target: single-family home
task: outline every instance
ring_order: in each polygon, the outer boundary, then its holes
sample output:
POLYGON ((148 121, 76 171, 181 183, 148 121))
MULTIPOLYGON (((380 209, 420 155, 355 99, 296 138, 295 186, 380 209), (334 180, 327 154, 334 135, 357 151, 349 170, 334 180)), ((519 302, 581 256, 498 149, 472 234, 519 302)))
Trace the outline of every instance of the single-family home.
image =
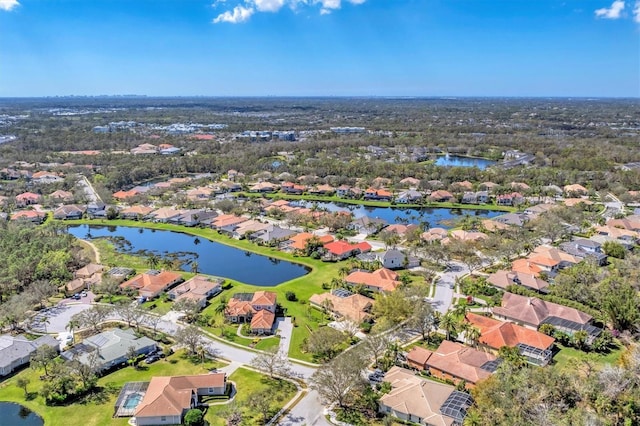
POLYGON ((322 260, 333 261, 340 261, 361 253, 365 253, 371 251, 371 245, 366 242, 361 242, 353 244, 343 240, 337 240, 339 241, 334 241, 324 244, 325 254, 322 260))
POLYGON ((423 195, 421 192, 411 189, 400 192, 395 199, 396 203, 403 204, 417 204, 421 202, 423 195))
POLYGON ((78 205, 64 205, 55 209, 53 215, 54 219, 62 220, 81 219, 86 209, 85 207, 78 205))
POLYGON ((379 262, 382 267, 389 269, 412 268, 420 265, 420 260, 398 249, 389 249, 389 250, 374 252, 364 253, 357 256, 360 261, 367 263, 379 262))
POLYGON ((564 189, 564 193, 571 197, 578 197, 582 196, 587 195, 588 191, 585 187, 579 184, 571 184, 569 185, 565 185, 563 189, 564 189))
POLYGON ((459 343, 445 340, 440 345, 436 351, 431 355, 427 361, 427 365, 432 376, 445 380, 450 380, 457 384, 464 380, 466 388, 470 388, 483 379, 487 378, 496 370, 499 363, 498 359, 493 354, 471 348, 459 343))
POLYGON ((455 201, 455 197, 449 192, 445 190, 437 190, 432 192, 429 196, 429 200, 436 202, 451 202, 455 201))
POLYGON ((13 221, 18 221, 35 223, 39 224, 43 222, 46 218, 47 214, 45 212, 34 210, 24 210, 13 213, 10 218, 13 221))
POLYGON ((142 399, 136 408, 134 413, 136 425, 142 426, 151 425, 178 425, 183 424, 184 416, 187 411, 199 405, 199 396, 225 395, 227 386, 225 373, 212 373, 210 374, 183 376, 153 376, 142 399))
POLYGON ((375 300, 359 294, 355 294, 343 289, 339 289, 331 292, 312 295, 309 299, 310 305, 320 310, 329 312, 339 319, 346 319, 352 321, 357 324, 359 324, 371 317, 371 310, 375 300))
POLYGON ((57 190, 55 191, 49 195, 49 197, 52 201, 61 202, 69 202, 73 201, 74 196, 71 192, 62 190, 57 190))
POLYGON ((368 216, 363 216, 353 220, 348 226, 347 228, 355 231, 360 234, 368 235, 372 235, 377 233, 386 226, 387 226, 387 222, 383 219, 377 218, 372 218, 368 216))
POLYGON ((602 244, 594 240, 582 238, 579 238, 572 241, 560 243, 559 247, 562 251, 579 259, 593 259, 598 265, 603 266, 607 263, 607 255, 602 250, 602 244))
POLYGON ((379 405, 379 413, 392 416, 406 422, 432 426, 441 426, 462 425, 469 409, 473 403, 473 399, 469 394, 458 391, 452 386, 426 379, 415 375, 412 371, 394 366, 385 375, 383 380, 391 385, 391 390, 380 398, 379 405))
POLYGON ((435 228, 431 228, 421 234, 421 239, 428 243, 432 243, 439 242, 448 237, 448 231, 443 228, 437 227, 435 228))
POLYGON ((263 181, 265 182, 259 182, 250 187, 249 190, 250 192, 265 193, 269 193, 277 191, 278 187, 275 185, 269 182, 263 181))
POLYGON ((37 204, 42 201, 42 196, 38 194, 30 192, 26 192, 19 194, 15 197, 16 201, 16 207, 25 207, 29 205, 37 204))
POLYGON ((399 184, 404 188, 417 188, 420 184, 420 180, 413 177, 407 177, 399 181, 399 184))
POLYGON ((123 330, 116 328, 115 329, 107 330, 85 339, 80 343, 75 345, 70 349, 61 353, 61 357, 68 361, 76 359, 83 364, 92 366, 99 372, 112 368, 125 363, 129 358, 130 347, 138 355, 147 354, 157 350, 157 343, 145 336, 137 337, 132 329, 123 330))
POLYGON ((222 291, 222 286, 223 280, 221 279, 210 278, 202 275, 197 275, 178 285, 167 292, 169 298, 175 301, 179 301, 185 299, 193 300, 201 309, 205 307, 208 299, 218 294, 222 291))
POLYGON ((398 274, 395 272, 385 268, 381 268, 373 272, 358 270, 351 273, 344 279, 346 283, 351 286, 363 286, 367 289, 374 292, 387 292, 394 291, 403 283, 398 280, 398 274))
POLYGON ((330 185, 326 184, 323 184, 312 187, 307 191, 311 194, 318 195, 327 196, 331 195, 335 193, 335 188, 330 185))
POLYGON ((480 337, 478 341, 480 346, 489 350, 496 354, 501 347, 505 346, 518 348, 520 352, 530 363, 541 366, 547 365, 552 360, 553 352, 554 338, 543 333, 509 322, 500 321, 485 316, 472 313, 467 313, 465 318, 467 322, 480 331, 480 337))
POLYGON ((145 273, 140 274, 120 284, 120 288, 125 289, 129 288, 137 290, 140 296, 148 299, 152 299, 156 297, 162 292, 167 290, 178 283, 182 282, 182 277, 179 273, 168 271, 149 270, 145 273))
POLYGON ((275 322, 275 316, 277 304, 277 297, 276 293, 267 291, 260 291, 253 293, 235 293, 227 303, 224 313, 226 319, 233 323, 250 323, 252 332, 258 334, 269 334, 273 332, 273 326, 275 322), (269 314, 263 313, 264 314, 256 315, 262 310, 270 312, 269 314), (257 318, 255 322, 253 320, 257 315, 257 318))
POLYGON ((58 349, 60 343, 53 337, 49 335, 45 335, 33 340, 27 339, 24 335, 12 336, 7 334, 5 335, 0 335, 0 376, 6 376, 22 366, 29 363, 31 358, 36 351, 38 347, 45 345, 58 349))
POLYGON ((300 195, 304 193, 306 189, 306 186, 299 184, 298 184, 291 182, 283 182, 281 185, 281 191, 287 194, 300 195))
POLYGON ((510 293, 504 293, 501 305, 492 309, 494 317, 515 323, 531 329, 536 330, 543 324, 550 324, 558 329, 571 335, 578 331, 584 330, 593 338, 600 334, 602 330, 592 325, 593 318, 588 314, 573 308, 545 301, 538 298, 517 295, 510 293))
POLYGON ((135 205, 121 210, 119 214, 122 218, 129 219, 142 219, 148 216, 148 215, 155 210, 151 207, 141 205, 135 205))
POLYGON ((62 182, 64 179, 55 173, 44 171, 40 171, 32 174, 31 178, 34 183, 39 184, 49 184, 53 183, 62 182))
POLYGON ((279 226, 275 225, 269 225, 268 227, 252 233, 248 237, 250 241, 257 242, 264 245, 275 246, 281 242, 287 240, 297 232, 290 229, 283 228, 279 226))
POLYGON ((366 189, 364 193, 364 199, 366 200, 387 201, 391 201, 393 194, 389 191, 385 189, 378 189, 371 187, 366 189))
POLYGON ((514 271, 499 270, 487 276, 486 283, 505 290, 512 285, 519 285, 538 292, 548 293, 549 283, 543 280, 534 274, 524 272, 514 271))
POLYGON ((524 196, 518 192, 511 192, 513 193, 501 194, 496 197, 496 204, 503 206, 515 206, 521 204, 525 201, 524 196))
POLYGON ((406 354, 406 361, 409 366, 418 370, 421 371, 428 369, 427 364, 428 359, 432 356, 433 352, 429 350, 419 346, 415 346, 406 354))

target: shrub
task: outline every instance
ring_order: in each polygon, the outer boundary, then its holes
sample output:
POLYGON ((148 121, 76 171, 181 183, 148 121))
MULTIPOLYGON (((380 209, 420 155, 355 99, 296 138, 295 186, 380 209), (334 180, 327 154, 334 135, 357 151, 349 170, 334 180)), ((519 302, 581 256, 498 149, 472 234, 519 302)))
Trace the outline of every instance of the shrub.
POLYGON ((190 409, 186 414, 184 418, 184 426, 199 426, 204 424, 203 419, 204 421, 204 415, 202 411, 198 409, 190 409))
POLYGON ((286 300, 291 301, 293 302, 298 300, 296 295, 295 293, 291 291, 287 291, 285 294, 285 296, 286 300))

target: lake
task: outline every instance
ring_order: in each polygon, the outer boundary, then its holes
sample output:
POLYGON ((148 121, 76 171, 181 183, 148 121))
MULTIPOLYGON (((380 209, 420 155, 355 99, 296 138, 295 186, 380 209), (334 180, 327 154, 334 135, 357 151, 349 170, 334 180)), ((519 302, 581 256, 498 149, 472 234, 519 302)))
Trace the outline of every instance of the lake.
POLYGON ((435 162, 435 165, 449 167, 476 167, 480 169, 484 169, 491 166, 495 164, 495 161, 482 158, 477 158, 467 157, 452 155, 440 155, 435 162))
POLYGON ((357 218, 367 216, 373 218, 379 218, 385 220, 388 224, 399 223, 407 223, 418 224, 421 222, 428 222, 430 227, 442 227, 448 230, 451 226, 446 222, 458 220, 462 218, 466 215, 483 219, 489 219, 505 213, 503 212, 485 210, 463 209, 439 208, 413 208, 391 207, 374 207, 352 204, 328 202, 312 202, 307 201, 298 203, 310 208, 315 205, 319 208, 323 208, 332 211, 349 211, 357 218))
POLYGON ((205 238, 177 232, 155 230, 142 228, 113 226, 96 226, 83 225, 69 227, 68 232, 78 238, 86 239, 110 237, 116 244, 116 248, 122 252, 145 255, 144 252, 152 252, 162 257, 175 253, 179 259, 184 261, 182 269, 190 272, 189 260, 197 260, 199 272, 210 275, 233 279, 241 282, 258 286, 276 286, 286 281, 306 275, 310 270, 302 265, 260 255, 211 241, 205 238))
POLYGON ((4 425, 29 426, 40 426, 44 425, 43 419, 27 408, 19 404, 10 402, 0 402, 0 424, 4 425))

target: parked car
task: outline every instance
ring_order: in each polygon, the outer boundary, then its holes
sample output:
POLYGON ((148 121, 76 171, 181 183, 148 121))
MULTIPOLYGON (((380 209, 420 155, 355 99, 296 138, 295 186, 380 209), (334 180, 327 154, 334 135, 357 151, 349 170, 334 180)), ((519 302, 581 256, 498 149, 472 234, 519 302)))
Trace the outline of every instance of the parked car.
POLYGON ((82 291, 81 296, 82 297, 87 297, 88 294, 86 290, 84 291, 82 291))
POLYGON ((80 293, 75 293, 72 297, 71 295, 71 299, 76 300, 80 300, 81 298, 81 297, 80 293))
POLYGON ((152 355, 147 356, 144 361, 146 364, 150 364, 154 362, 159 360, 161 358, 160 355, 156 354, 152 354, 152 355))

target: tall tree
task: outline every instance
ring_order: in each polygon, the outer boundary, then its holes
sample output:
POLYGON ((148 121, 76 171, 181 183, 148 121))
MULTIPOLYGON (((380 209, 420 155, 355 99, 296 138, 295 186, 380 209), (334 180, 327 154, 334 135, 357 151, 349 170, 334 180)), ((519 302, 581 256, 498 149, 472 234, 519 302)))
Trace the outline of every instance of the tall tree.
POLYGON ((326 401, 330 404, 336 404, 341 408, 346 408, 351 401, 350 398, 358 394, 359 390, 366 386, 364 382, 363 375, 366 363, 361 354, 352 350, 337 357, 317 370, 311 378, 311 388, 317 391, 322 397, 326 401))

